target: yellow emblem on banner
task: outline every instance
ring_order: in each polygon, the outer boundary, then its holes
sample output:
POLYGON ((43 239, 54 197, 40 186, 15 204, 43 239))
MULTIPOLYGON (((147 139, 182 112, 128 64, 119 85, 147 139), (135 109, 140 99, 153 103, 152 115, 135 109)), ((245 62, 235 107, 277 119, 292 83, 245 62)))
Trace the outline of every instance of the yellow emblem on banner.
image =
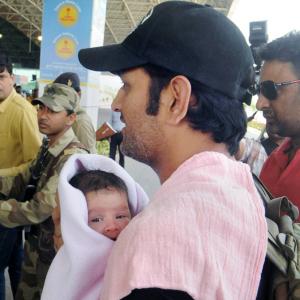
POLYGON ((58 11, 58 20, 60 24, 66 27, 70 27, 76 24, 78 20, 79 13, 77 7, 71 4, 65 4, 61 6, 58 11))
POLYGON ((63 36, 57 40, 55 45, 55 49, 57 56, 63 59, 68 59, 72 57, 76 54, 77 49, 75 41, 71 38, 67 36, 63 36))

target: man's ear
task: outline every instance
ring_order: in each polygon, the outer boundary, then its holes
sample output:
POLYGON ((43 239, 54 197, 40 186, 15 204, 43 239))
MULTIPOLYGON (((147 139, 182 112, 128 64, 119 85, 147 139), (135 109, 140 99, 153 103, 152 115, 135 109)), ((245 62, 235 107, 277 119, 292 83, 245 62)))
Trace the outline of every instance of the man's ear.
POLYGON ((14 85, 16 82, 16 78, 14 74, 11 74, 11 77, 14 85))
POLYGON ((185 117, 187 113, 188 108, 191 96, 191 83, 185 76, 179 75, 172 78, 168 86, 169 92, 170 92, 169 96, 170 96, 167 107, 168 109, 168 122, 174 125, 180 123, 185 117))
POLYGON ((16 78, 15 78, 14 74, 11 74, 10 76, 11 80, 10 85, 12 89, 14 87, 16 78))
POLYGON ((68 116, 67 124, 66 122, 66 124, 70 126, 74 125, 73 124, 76 120, 77 116, 75 112, 73 113, 68 116))

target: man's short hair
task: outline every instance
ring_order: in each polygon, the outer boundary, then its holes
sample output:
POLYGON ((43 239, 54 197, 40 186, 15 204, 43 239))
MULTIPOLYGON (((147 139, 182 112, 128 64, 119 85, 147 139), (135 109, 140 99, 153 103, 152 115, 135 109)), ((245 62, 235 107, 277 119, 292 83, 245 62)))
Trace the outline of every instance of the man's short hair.
POLYGON ((276 60, 283 62, 287 62, 291 63, 294 67, 295 72, 300 76, 300 31, 293 31, 281 37, 276 39, 265 45, 260 48, 259 53, 260 56, 263 61, 267 61, 276 60))
POLYGON ((12 75, 13 68, 12 63, 9 57, 2 53, 0 53, 0 73, 4 72, 5 70, 6 69, 9 74, 12 75))
MULTIPOLYGON (((247 119, 242 102, 236 99, 233 99, 213 89, 191 79, 192 93, 196 99, 195 103, 190 103, 187 113, 186 118, 191 128, 207 133, 211 133, 212 137, 216 143, 225 143, 230 154, 234 155, 238 149, 240 140, 242 139, 246 132, 247 128, 247 119)), ((149 102, 145 112, 151 115, 157 115, 159 108, 159 104, 160 94, 163 88, 167 86, 171 79, 178 74, 153 65, 144 65, 143 68, 150 77, 151 79, 149 94, 149 102)))
POLYGON ((80 86, 80 81, 79 77, 76 73, 72 72, 67 72, 60 74, 54 81, 54 83, 58 83, 67 85, 73 88, 77 93, 81 91, 80 86))
POLYGON ((123 180, 119 177, 112 173, 99 170, 86 170, 76 174, 76 175, 71 178, 70 183, 72 186, 82 191, 85 195, 89 192, 107 189, 109 190, 114 189, 118 191, 123 192, 128 196, 128 192, 127 187, 123 180))

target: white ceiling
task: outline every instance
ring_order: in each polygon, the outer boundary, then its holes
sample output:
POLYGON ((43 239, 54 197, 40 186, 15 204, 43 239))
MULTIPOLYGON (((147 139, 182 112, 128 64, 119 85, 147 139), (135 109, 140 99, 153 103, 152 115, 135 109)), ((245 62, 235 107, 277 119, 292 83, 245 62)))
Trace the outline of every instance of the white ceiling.
MULTIPOLYGON (((135 27, 150 8, 165 0, 107 0, 107 7, 105 33, 104 44, 111 44, 121 42, 135 27)), ((0 18, 2 18, 9 22, 33 41, 38 44, 37 38, 41 33, 42 16, 43 6, 43 0, 0 0, 0 18)), ((234 0, 195 0, 191 2, 202 4, 208 4, 227 15, 233 1, 234 0)))

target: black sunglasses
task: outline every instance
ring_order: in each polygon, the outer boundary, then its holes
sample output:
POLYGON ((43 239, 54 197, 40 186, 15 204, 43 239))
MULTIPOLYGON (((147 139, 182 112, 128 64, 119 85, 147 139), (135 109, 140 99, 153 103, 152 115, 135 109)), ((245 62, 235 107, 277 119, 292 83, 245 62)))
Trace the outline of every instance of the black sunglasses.
POLYGON ((274 100, 277 98, 278 94, 278 89, 283 86, 292 85, 290 84, 300 83, 300 79, 298 80, 290 81, 278 83, 276 83, 270 80, 264 81, 259 84, 257 88, 257 94, 261 94, 266 98, 269 100, 274 100))

